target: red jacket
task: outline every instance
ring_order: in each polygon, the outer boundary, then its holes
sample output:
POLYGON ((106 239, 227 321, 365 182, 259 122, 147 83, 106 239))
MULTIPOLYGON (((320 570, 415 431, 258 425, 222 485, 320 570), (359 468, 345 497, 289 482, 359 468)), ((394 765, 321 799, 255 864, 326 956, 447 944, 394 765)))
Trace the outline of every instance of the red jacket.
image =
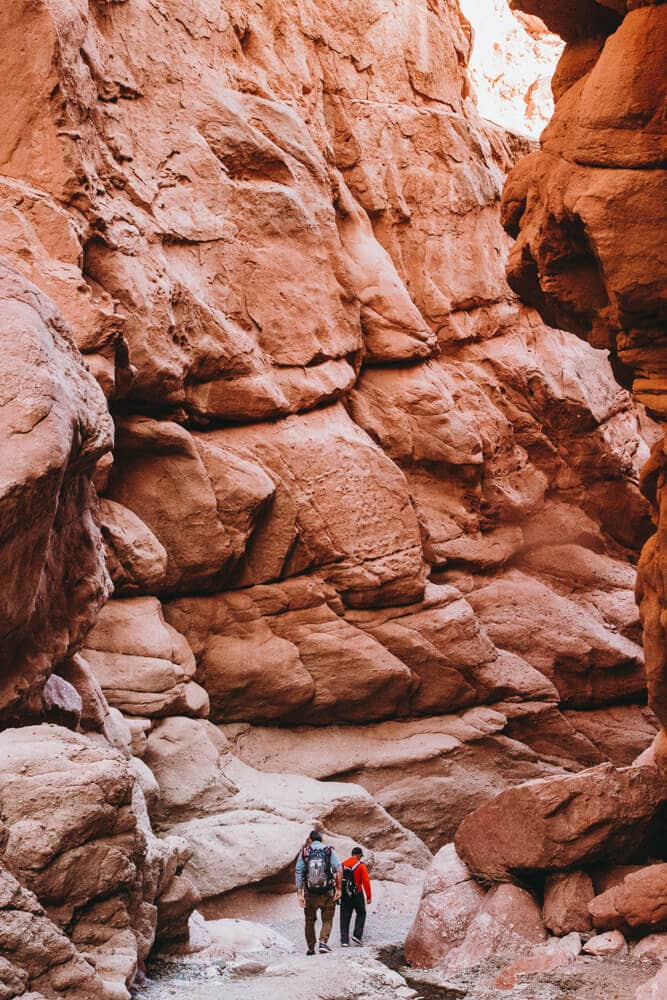
MULTIPOLYGON (((353 873, 356 887, 359 892, 364 892, 369 905, 371 901, 371 892, 370 881, 366 865, 361 861, 353 873)), ((353 856, 343 861, 343 867, 352 867, 359 862, 359 858, 353 856)))

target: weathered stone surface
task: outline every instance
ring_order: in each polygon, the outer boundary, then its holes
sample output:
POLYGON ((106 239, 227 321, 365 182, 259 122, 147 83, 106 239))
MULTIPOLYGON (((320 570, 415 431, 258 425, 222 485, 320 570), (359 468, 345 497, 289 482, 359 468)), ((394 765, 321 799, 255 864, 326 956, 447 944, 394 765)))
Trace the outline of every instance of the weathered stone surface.
POLYGON ((650 934, 636 942, 632 948, 632 957, 639 959, 644 958, 649 959, 657 959, 663 962, 667 959, 667 933, 658 933, 656 934, 650 934))
POLYGON ((655 864, 627 874, 623 881, 595 897, 590 903, 589 908, 593 923, 596 928, 606 930, 617 929, 631 936, 667 929, 667 864, 655 864))
POLYGON ((622 933, 617 930, 612 930, 592 937, 584 944, 583 949, 586 953, 600 957, 625 954, 627 951, 627 943, 622 933))
MULTIPOLYGON (((519 162, 507 181, 503 198, 503 217, 507 230, 518 238, 509 256, 509 283, 549 321, 570 329, 596 346, 609 348, 618 378, 632 387, 636 398, 661 420, 666 416, 663 328, 666 263, 663 251, 665 220, 665 131, 659 122, 661 85, 667 49, 667 11, 662 4, 619 4, 612 11, 595 4, 581 5, 575 17, 548 0, 517 0, 515 6, 539 15, 568 41, 555 80, 556 108, 553 120, 542 136, 541 149, 519 162)), ((667 604, 663 578, 663 520, 664 444, 658 439, 643 475, 644 491, 655 507, 658 532, 645 546, 639 569, 638 595, 641 608, 651 703, 663 725, 667 724, 663 610, 667 604)), ((661 766, 665 755, 662 749, 656 759, 661 766)))
POLYGON ((118 596, 156 592, 162 586, 167 566, 167 555, 165 549, 146 525, 126 507, 105 497, 100 504, 102 534, 105 546, 107 568, 114 584, 114 593, 118 596))
POLYGON ((262 722, 274 719, 321 722, 371 720, 396 714, 437 712, 507 698, 556 698, 556 691, 547 679, 521 658, 494 647, 466 599, 454 588, 428 584, 422 602, 397 607, 346 612, 335 590, 315 577, 299 577, 276 584, 249 588, 221 595, 177 599, 164 605, 166 618, 187 637, 198 661, 198 678, 212 696, 214 718, 223 721, 242 719, 262 722))
POLYGON ((465 815, 494 798, 501 789, 530 778, 563 772, 546 762, 518 740, 506 736, 507 716, 497 708, 477 708, 455 715, 383 722, 375 725, 277 728, 227 724, 222 728, 235 755, 249 765, 263 771, 297 773, 320 779, 354 782, 361 785, 402 824, 417 833, 433 851, 451 840, 465 815))
MULTIPOLYGON (((139 962, 146 957, 154 939, 156 914, 154 900, 168 885, 176 870, 175 843, 159 842, 151 835, 142 795, 122 753, 56 726, 34 726, 0 733, 0 801, 5 832, 0 858, 24 887, 34 893, 52 922, 67 933, 78 950, 92 955, 100 978, 123 985, 131 982, 139 962)), ((65 961, 76 962, 76 954, 67 941, 46 928, 65 961)), ((52 961, 39 958, 46 974, 52 961)))
MULTIPOLYGON (((280 33, 267 12, 219 13, 214 23, 166 5, 160 25, 129 5, 103 18, 85 2, 74 14, 40 7, 34 27, 45 53, 55 51, 48 91, 35 60, 8 64, 7 96, 21 91, 7 139, 6 232, 30 233, 18 263, 33 276, 41 274, 77 326, 76 335, 120 414, 115 462, 109 476, 106 537, 119 593, 187 594, 276 581, 319 570, 350 605, 392 606, 421 600, 425 559, 442 571, 499 569, 520 555, 524 530, 561 491, 576 511, 585 503, 613 534, 622 518, 607 517, 632 493, 637 455, 636 418, 599 357, 518 307, 503 279, 506 240, 496 224, 498 186, 518 147, 479 123, 462 70, 471 49, 466 26, 448 7, 435 16, 421 0, 404 0, 381 18, 311 3, 303 10, 287 5, 280 33), (36 167, 21 124, 34 103, 50 154, 36 167), (437 339, 443 355, 429 367, 418 363, 433 353, 437 339), (324 49, 307 26, 323 21, 324 49), (336 401, 344 393, 353 421, 336 401), (351 69, 359 58, 374 74, 351 69), (206 39, 212 30, 218 42, 212 53, 206 39), (57 84, 58 102, 43 103, 57 84), (76 282, 80 256, 86 281, 76 282)), ((423 662, 414 710, 437 712, 495 698, 493 655, 460 674, 456 661, 424 678, 429 634, 412 658, 423 662)), ((628 584, 606 579, 589 602, 579 601, 582 631, 607 633, 621 621, 617 655, 628 636, 628 584)), ((542 30, 533 18, 511 24, 532 47, 542 30)), ((548 560, 536 553, 527 576, 542 581, 548 560)), ((443 639, 436 662, 458 655, 458 641, 443 639)), ((536 680, 520 684, 513 660, 511 696, 536 680)), ((423 622, 403 623, 417 634, 423 622)))
POLYGON ((581 939, 578 933, 572 932, 561 938, 551 938, 543 945, 535 947, 532 954, 527 957, 518 959, 500 973, 495 982, 496 987, 502 990, 513 989, 517 984, 517 980, 519 976, 531 975, 550 971, 572 962, 580 952, 582 947, 581 939))
POLYGON ((624 767, 633 764, 638 755, 644 751, 655 737, 657 721, 652 711, 646 706, 629 706, 619 705, 606 708, 599 708, 594 711, 564 711, 564 716, 577 732, 594 744, 604 758, 610 760, 616 767, 624 767))
POLYGON ((634 1000, 659 1000, 664 994, 667 989, 667 965, 663 965, 656 975, 637 989, 634 1000))
POLYGON ((404 476, 340 405, 269 424, 215 431, 197 438, 201 447, 225 448, 266 468, 275 488, 271 506, 254 536, 247 567, 238 582, 257 584, 317 567, 350 606, 403 604, 423 597, 424 576, 419 529, 404 476))
POLYGON ((157 911, 156 941, 160 943, 171 942, 187 941, 189 932, 188 922, 193 911, 200 901, 201 897, 190 879, 181 875, 176 875, 157 900, 157 911))
POLYGON ((225 737, 211 724, 182 717, 173 717, 162 720, 155 725, 148 736, 145 761, 157 780, 160 790, 160 797, 156 810, 156 820, 171 822, 217 812, 229 798, 237 793, 238 788, 234 781, 226 776, 226 772, 232 765, 231 753, 225 737))
POLYGON ((166 616, 186 637, 197 659, 197 676, 211 696, 213 718, 226 721, 245 719, 261 722, 278 719, 297 721, 361 720, 385 717, 399 711, 408 699, 414 679, 409 667, 373 638, 344 620, 338 594, 329 586, 308 578, 301 577, 278 584, 254 587, 221 595, 180 599, 165 605, 166 616))
POLYGON ((553 681, 563 701, 570 706, 582 707, 640 696, 645 684, 642 648, 618 632, 616 628, 607 626, 578 603, 557 593, 535 579, 516 570, 512 570, 500 579, 489 582, 468 597, 494 642, 524 657, 553 681))
POLYGON ((44 721, 62 725, 68 728, 76 729, 80 721, 83 708, 82 699, 75 687, 61 676, 54 673, 49 676, 41 692, 41 709, 40 714, 44 721))
POLYGON ((389 255, 375 237, 369 217, 350 192, 342 176, 336 178, 338 188, 336 201, 338 229, 349 279, 360 306, 360 318, 367 361, 371 363, 405 361, 432 356, 436 349, 437 339, 414 304, 389 255))
POLYGON ((453 970, 465 970, 493 957, 524 955, 545 942, 547 936, 542 921, 540 910, 531 894, 515 885, 505 884, 496 886, 489 891, 467 929, 463 941, 448 953, 444 962, 445 968, 453 970))
POLYGON ((643 634, 649 696, 649 701, 661 724, 661 729, 653 745, 653 762, 664 771, 667 755, 667 736, 665 729, 667 722, 667 664, 665 658, 667 639, 663 623, 663 613, 667 603, 667 592, 664 588, 662 577, 665 547, 664 533, 667 520, 664 506, 667 501, 667 495, 664 490, 664 471, 660 465, 662 457, 658 448, 652 455, 652 461, 647 468, 650 486, 647 493, 654 500, 658 515, 658 526, 655 534, 644 547, 638 567, 637 594, 643 627, 643 634))
POLYGON ((643 866, 639 864, 616 864, 606 865, 595 865, 590 868, 590 873, 593 880, 596 895, 604 892, 622 883, 626 876, 634 872, 642 870, 643 866))
POLYGON ((83 654, 101 687, 109 704, 131 715, 157 717, 169 714, 204 716, 208 714, 209 700, 206 691, 193 680, 196 668, 194 657, 185 638, 164 620, 160 603, 156 598, 144 597, 111 601, 102 610, 92 631, 88 634, 83 654))
POLYGON ((662 805, 666 798, 664 785, 656 768, 643 767, 615 770, 611 764, 604 764, 576 775, 538 780, 508 790, 464 819, 455 838, 457 852, 475 875, 496 880, 523 873, 568 869, 589 862, 628 859, 642 849, 656 821, 662 827, 662 805))
POLYGON ((592 881, 589 875, 582 871, 554 874, 547 877, 544 888, 543 917, 546 928, 558 936, 564 936, 573 932, 586 932, 591 930, 591 916, 589 912, 589 904, 593 899, 595 893, 592 881))
MULTIPOLYGON (((45 388, 21 381, 20 401, 56 400, 46 416, 18 438, 21 446, 62 414, 58 445, 46 440, 47 471, 8 517, 11 640, 35 642, 35 663, 9 648, 9 696, 23 721, 45 709, 39 691, 51 670, 79 692, 82 724, 101 753, 105 741, 149 763, 129 762, 137 841, 144 839, 140 903, 117 907, 109 861, 98 870, 108 891, 78 911, 71 933, 81 946, 114 928, 98 967, 120 981, 148 949, 157 920, 165 935, 181 936, 197 890, 211 906, 250 879, 283 885, 305 831, 317 820, 347 849, 350 834, 374 851, 379 878, 410 886, 429 853, 407 826, 438 848, 468 811, 516 781, 598 763, 612 744, 566 719, 557 704, 592 713, 601 705, 644 700, 631 562, 647 531, 647 509, 635 483, 644 454, 630 397, 614 384, 604 354, 546 325, 507 288, 504 275, 509 241, 497 223, 502 177, 526 143, 480 123, 464 71, 472 37, 455 4, 410 0, 188 5, 39 0, 1 11, 0 245, 19 275, 49 295, 74 327, 73 335, 108 399, 118 427, 114 460, 98 464, 95 480, 104 496, 104 539, 117 595, 85 638, 105 595, 89 482, 109 421, 101 398, 79 419, 77 359, 55 364, 45 388), (421 717, 372 734, 325 732, 321 745, 337 751, 318 775, 260 773, 237 759, 202 720, 207 701, 208 686, 216 720, 294 725, 421 717), (64 496, 46 548, 30 547, 49 520, 36 507, 64 496), (167 829, 180 828, 190 846, 154 841, 148 811, 167 829), (442 722, 441 715, 489 705, 476 718, 442 722)), ((578 22, 556 80, 566 102, 585 92, 575 128, 552 126, 547 137, 578 211, 602 237, 601 265, 632 270, 631 287, 619 280, 609 294, 627 319, 651 292, 639 281, 633 201, 622 173, 633 173, 640 209, 654 189, 647 172, 603 166, 600 190, 628 216, 628 263, 599 201, 583 191, 595 157, 631 165, 656 148, 651 91, 646 142, 618 127, 626 77, 643 92, 659 45, 640 72, 606 80, 591 66, 620 18, 608 15, 578 22)), ((662 639, 659 564, 644 573, 644 613, 654 661, 662 639)), ((632 12, 623 27, 635 66, 641 23, 658 33, 658 15, 632 12)), ((559 187, 535 167, 538 186, 557 201, 559 187)), ((651 368, 641 392, 655 398, 661 373, 651 368)), ((508 217, 524 207, 519 173, 508 217)), ((643 312, 627 361, 650 326, 643 312)), ((11 343, 33 344, 11 320, 11 343)), ((26 449, 27 480, 42 468, 26 449)), ((547 0, 547 23, 566 22, 547 0)), ((543 29, 525 17, 521 23, 536 39, 543 29)), ((10 412, 17 405, 10 354, 10 412)), ((546 212, 539 240, 557 225, 546 212)), ((122 856, 115 883, 125 886, 122 856)), ((582 236, 574 226, 575 263, 582 236)))
POLYGON ((52 667, 77 648, 109 591, 97 518, 97 502, 90 478, 96 460, 112 446, 111 423, 100 389, 84 367, 71 342, 70 330, 52 302, 4 260, 0 265, 0 336, 2 345, 0 443, 0 570, 4 581, 0 601, 0 717, 19 717, 23 705, 30 699, 39 707, 39 693, 52 667))
POLYGON ((207 588, 229 579, 245 552, 245 547, 268 500, 274 495, 274 484, 263 469, 223 448, 215 447, 208 438, 200 444, 185 429, 174 423, 132 416, 117 425, 115 459, 107 489, 110 498, 124 505, 146 524, 166 552, 167 564, 162 579, 154 584, 161 592, 207 588), (183 531, 184 519, 188 520, 189 530, 183 531))
POLYGON ((2 996, 8 998, 24 996, 64 997, 70 1000, 118 1000, 118 993, 111 983, 106 983, 96 974, 95 969, 77 950, 63 932, 49 918, 33 893, 22 887, 4 866, 0 866, 0 989, 2 996))
POLYGON ((155 816, 160 828, 186 840, 191 854, 183 873, 192 881, 204 900, 212 901, 238 887, 267 880, 293 885, 292 864, 310 829, 317 823, 327 832, 331 843, 349 852, 352 837, 364 847, 373 865, 373 878, 400 882, 414 877, 415 869, 425 869, 432 856, 420 840, 397 822, 364 790, 352 784, 320 782, 302 776, 259 772, 233 757, 224 736, 211 724, 201 720, 174 718, 161 721, 150 734, 145 760, 156 775, 160 788, 160 799, 155 816))
POLYGON ((554 702, 539 702, 507 702, 496 707, 507 716, 507 736, 528 746, 543 760, 569 771, 579 771, 603 762, 605 757, 590 740, 576 730, 571 722, 554 702))
POLYGON ((416 683, 410 699, 411 710, 420 714, 441 712, 507 697, 550 697, 556 693, 541 673, 533 670, 525 660, 495 647, 465 597, 455 588, 428 584, 421 604, 369 612, 355 611, 348 613, 347 618, 375 638, 410 668, 416 683))
POLYGON ((426 873, 419 909, 405 943, 405 957, 412 966, 430 968, 438 964, 455 947, 461 943, 471 921, 484 901, 484 893, 456 854, 453 844, 448 844, 438 851, 426 873))
POLYGON ((81 712, 79 720, 80 728, 85 732, 104 732, 108 726, 110 717, 109 706, 101 687, 92 669, 86 660, 79 654, 75 654, 59 668, 63 676, 76 690, 81 700, 81 712))

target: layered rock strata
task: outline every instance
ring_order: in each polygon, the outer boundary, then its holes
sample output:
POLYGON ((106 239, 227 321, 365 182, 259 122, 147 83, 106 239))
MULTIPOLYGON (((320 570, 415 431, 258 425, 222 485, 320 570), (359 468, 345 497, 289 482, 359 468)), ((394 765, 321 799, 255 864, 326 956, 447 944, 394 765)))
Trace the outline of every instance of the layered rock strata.
MULTIPOLYGON (((123 997, 156 936, 184 938, 189 914, 201 896, 208 914, 223 912, 244 885, 285 889, 297 847, 315 822, 343 849, 354 835, 374 858, 376 880, 411 887, 466 814, 520 781, 632 760, 652 740, 632 566, 651 523, 636 481, 647 451, 632 398, 615 384, 604 354, 543 321, 508 288, 503 274, 509 245, 497 218, 502 179, 528 144, 480 121, 466 75, 471 31, 455 5, 438 2, 248 5, 28 0, 0 14, 3 43, 0 207, 3 427, 0 562, 5 574, 0 715, 5 724, 49 723, 0 733, 11 750, 3 761, 3 863, 23 887, 10 907, 45 921, 39 934, 71 937, 76 974, 61 987, 48 985, 49 963, 8 968, 8 990, 53 989, 74 997, 98 982, 123 997)), ((498 925, 514 893, 485 896, 485 914, 498 925)), ((544 941, 526 894, 518 890, 531 942, 544 941)))

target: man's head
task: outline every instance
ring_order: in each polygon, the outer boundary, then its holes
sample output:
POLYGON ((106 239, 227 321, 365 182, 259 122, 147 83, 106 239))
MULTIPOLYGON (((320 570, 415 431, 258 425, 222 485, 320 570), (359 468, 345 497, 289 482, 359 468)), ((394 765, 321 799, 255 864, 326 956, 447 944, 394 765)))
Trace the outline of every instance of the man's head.
POLYGON ((351 856, 358 858, 362 858, 363 854, 362 848, 361 848, 357 846, 353 848, 351 852, 351 856))
POLYGON ((312 830, 309 836, 309 840, 312 842, 322 842, 323 838, 321 832, 316 830, 312 830))

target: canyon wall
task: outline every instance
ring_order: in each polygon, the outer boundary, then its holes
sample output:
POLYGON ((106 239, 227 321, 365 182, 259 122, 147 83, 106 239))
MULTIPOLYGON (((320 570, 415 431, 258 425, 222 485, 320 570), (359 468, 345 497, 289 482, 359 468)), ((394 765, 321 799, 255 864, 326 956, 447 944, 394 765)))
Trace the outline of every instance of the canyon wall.
POLYGON ((641 630, 633 595, 636 555, 651 530, 648 505, 636 484, 648 452, 632 397, 615 383, 605 352, 557 328, 573 324, 504 274, 511 241, 499 224, 500 193, 506 174, 531 144, 480 119, 466 74, 472 29, 454 4, 421 0, 263 4, 137 0, 23 0, 0 11, 3 43, 0 154, 2 465, 0 560, 4 577, 0 711, 7 752, 0 771, 0 855, 6 887, 0 924, 0 972, 9 995, 122 996, 155 940, 183 939, 190 910, 231 914, 245 885, 284 889, 297 848, 315 821, 342 847, 354 836, 373 857, 375 878, 391 887, 411 886, 468 813, 519 781, 632 762, 656 733, 646 704, 641 630), (28 919, 60 947, 71 977, 55 982, 46 945, 40 962, 11 948, 28 919))
MULTIPOLYGON (((568 329, 596 348, 608 350, 614 373, 656 421, 665 421, 663 351, 665 307, 665 179, 664 70, 667 51, 667 10, 664 5, 620 0, 563 4, 546 0, 512 0, 512 7, 539 17, 567 42, 552 81, 556 110, 535 151, 520 159, 507 178, 502 199, 502 221, 515 240, 507 263, 509 285, 548 322, 568 329)), ((463 818, 453 843, 440 850, 429 869, 418 914, 405 947, 412 962, 451 974, 503 953, 511 962, 494 981, 499 990, 511 989, 521 977, 571 963, 581 947, 593 954, 630 953, 634 959, 649 953, 664 961, 641 936, 664 931, 664 838, 666 690, 663 562, 665 449, 662 432, 654 424, 652 453, 642 472, 642 490, 650 502, 657 530, 644 546, 639 565, 637 596, 641 611, 650 703, 663 727, 651 747, 628 768, 595 767, 575 776, 557 777, 513 787, 463 818)), ((636 992, 636 1000, 664 993, 665 965, 659 973, 636 992)))
MULTIPOLYGON (((513 5, 541 17, 568 42, 554 78, 555 115, 542 137, 540 150, 519 162, 507 181, 503 204, 503 222, 515 239, 507 271, 511 286, 548 321, 569 329, 596 347, 609 349, 616 376, 659 422, 666 418, 664 341, 666 269, 665 242, 667 181, 664 169, 667 143, 664 121, 664 68, 667 51, 667 13, 662 3, 580 3, 579 17, 565 18, 556 3, 518 0, 513 5)), ((665 440, 659 435, 642 475, 642 489, 650 501, 657 530, 643 549, 638 584, 651 703, 663 725, 667 724, 667 674, 664 611, 667 599, 663 583, 665 440)), ((664 768, 664 739, 662 735, 656 746, 658 760, 664 768)))

